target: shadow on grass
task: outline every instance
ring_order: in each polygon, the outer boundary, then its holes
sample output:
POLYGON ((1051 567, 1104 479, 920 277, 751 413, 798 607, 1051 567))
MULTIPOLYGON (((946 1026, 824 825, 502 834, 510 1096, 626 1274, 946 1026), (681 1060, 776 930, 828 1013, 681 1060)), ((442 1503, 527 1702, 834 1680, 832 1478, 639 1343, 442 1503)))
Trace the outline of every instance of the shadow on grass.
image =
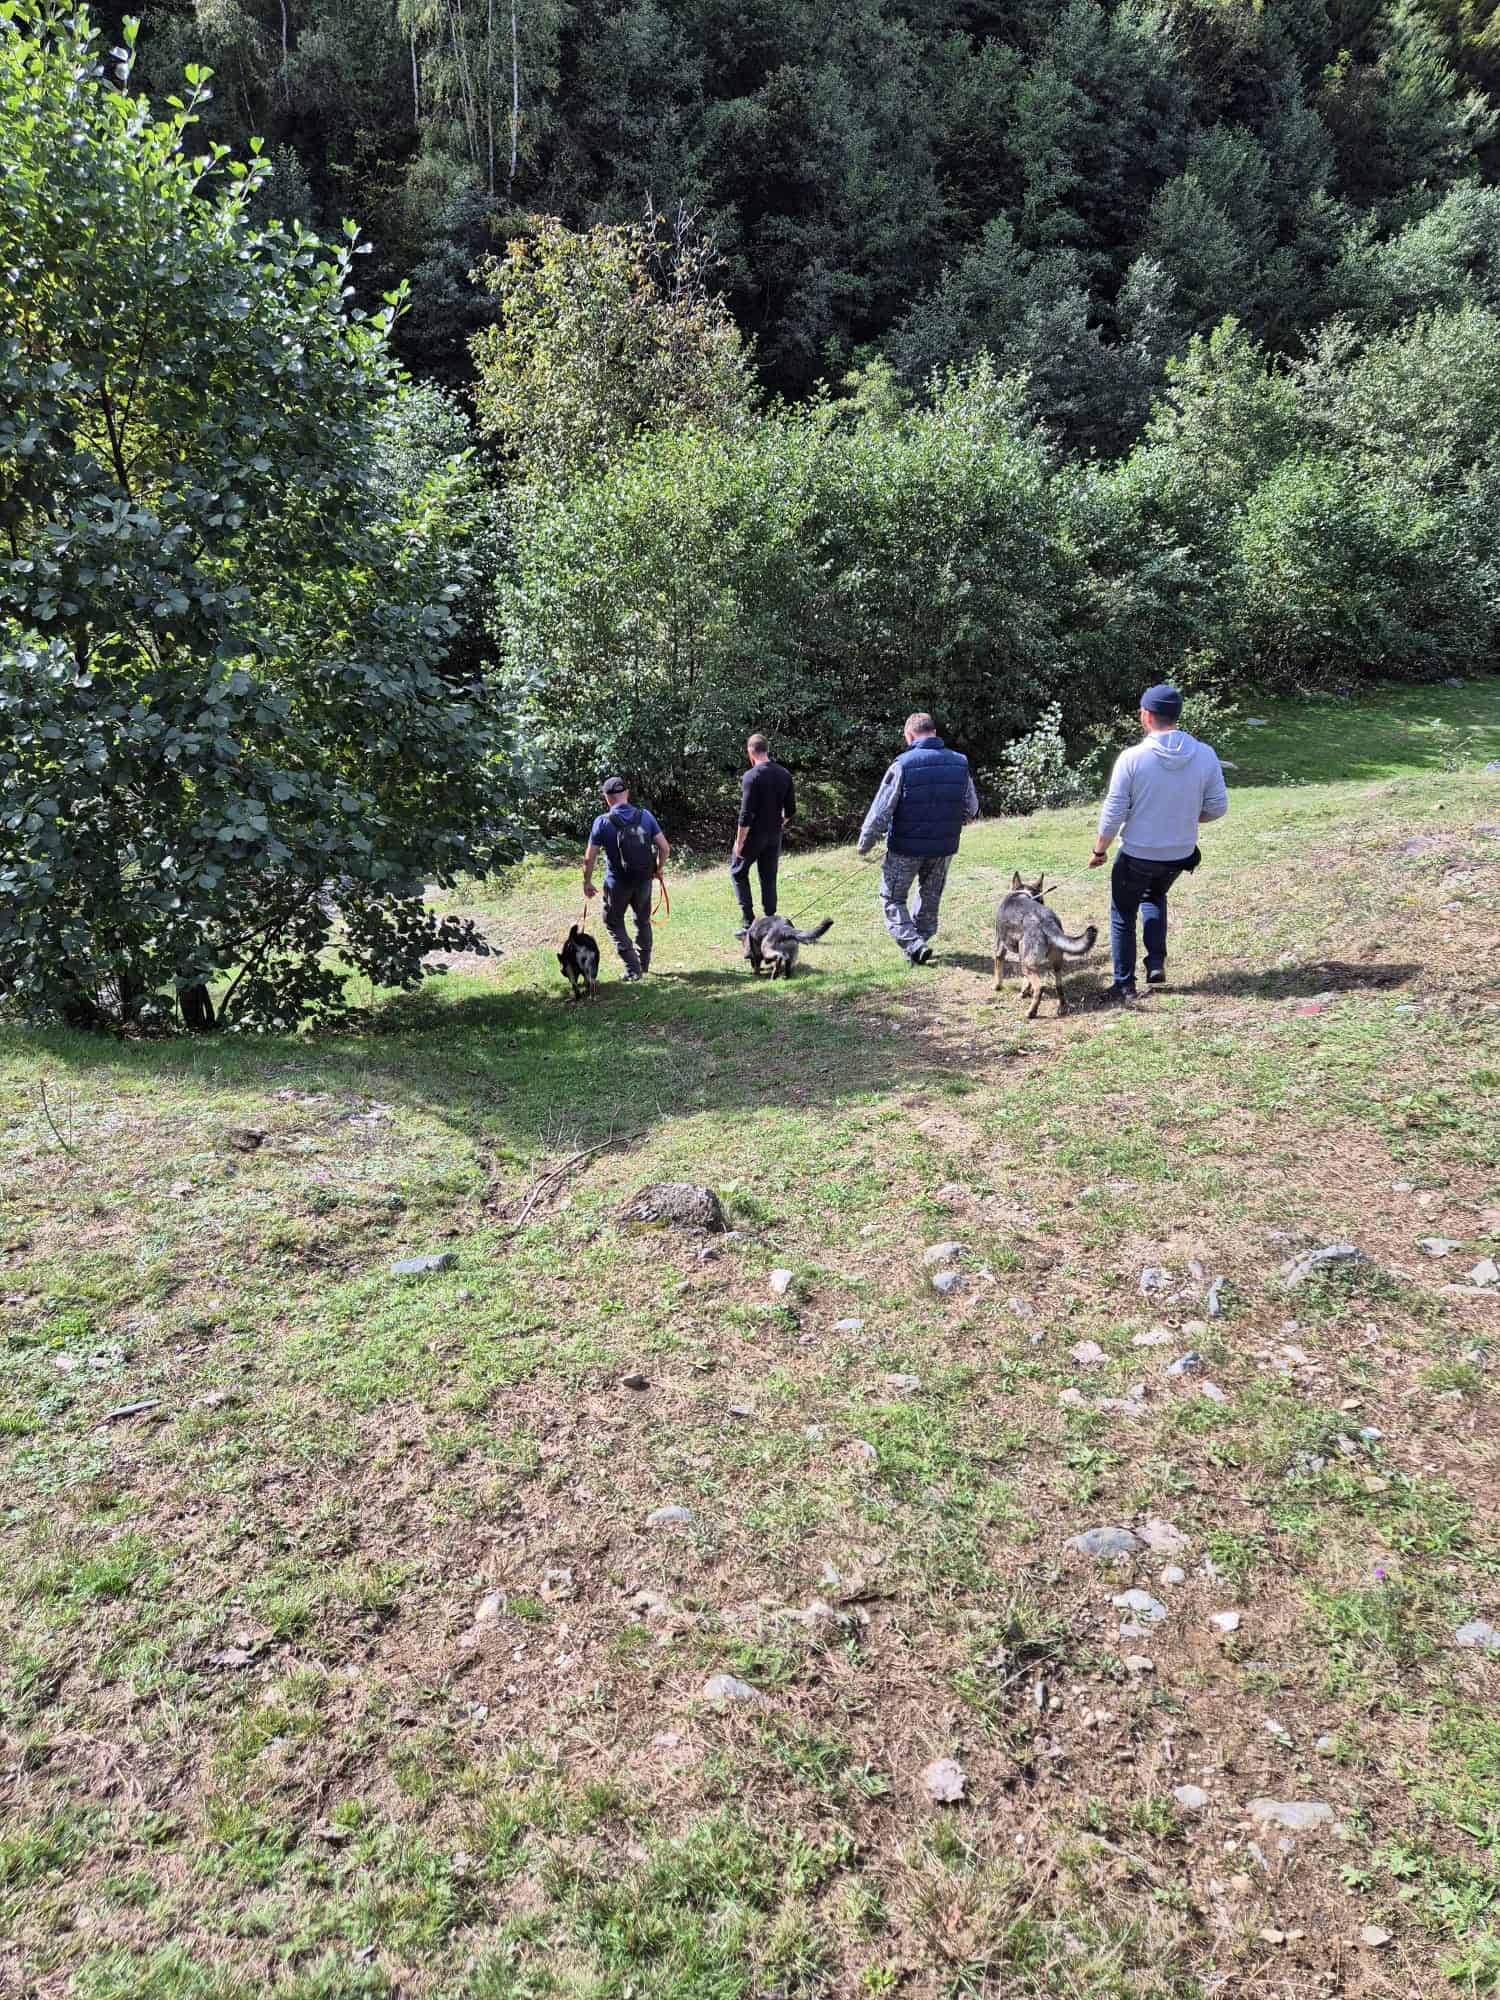
POLYGON ((1171 982, 1167 991, 1198 996, 1240 997, 1279 1000, 1316 997, 1331 992, 1381 991, 1408 984, 1425 969, 1415 962, 1352 963, 1337 961, 1315 961, 1291 967, 1229 969, 1186 982, 1171 982))
POLYGON ((828 1109, 962 1067, 937 1030, 903 1015, 893 1035, 889 986, 864 972, 843 975, 802 967, 790 982, 757 980, 739 966, 652 976, 640 985, 604 982, 594 1002, 573 1003, 565 989, 447 994, 434 985, 386 1001, 365 1032, 294 1037, 207 1037, 127 1043, 56 1029, 14 1030, 0 1037, 0 1057, 40 1068, 87 1093, 90 1082, 129 1094, 227 1100, 222 1116, 242 1122, 280 1091, 292 1099, 328 1092, 420 1111, 480 1144, 529 1147, 574 1134, 581 1145, 620 1131, 642 1134, 675 1118, 722 1115, 772 1103, 828 1109))

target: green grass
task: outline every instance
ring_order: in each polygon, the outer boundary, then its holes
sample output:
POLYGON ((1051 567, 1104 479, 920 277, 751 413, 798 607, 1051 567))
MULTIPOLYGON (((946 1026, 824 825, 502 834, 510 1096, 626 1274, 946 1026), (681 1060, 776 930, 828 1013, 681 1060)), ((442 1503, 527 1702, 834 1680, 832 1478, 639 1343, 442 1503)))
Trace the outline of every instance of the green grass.
POLYGON ((10 1776, 0 1854, 0 1961, 69 2000, 599 2000, 886 1994, 1184 2000, 1269 1977, 1308 1992, 1333 1960, 1427 1993, 1500 1991, 1498 1663, 1450 1643, 1464 1618, 1499 1616, 1493 1389, 1500 1307, 1441 1290, 1499 1242, 1500 840, 1500 686, 1474 683, 1311 703, 1232 736, 1233 810, 1174 899, 1171 988, 1123 1017, 1098 1007, 1099 966, 1075 976, 1077 1012, 1032 1023, 989 986, 988 914, 1013 869, 1055 872, 1070 925, 1105 915, 1083 810, 972 829, 951 878, 937 969, 909 973, 877 925, 874 873, 843 852, 789 854, 784 902, 836 921, 785 989, 748 979, 719 868, 679 873, 651 980, 572 1007, 551 955, 572 911, 574 874, 537 863, 467 898, 499 952, 378 1005, 363 1035, 123 1043, 13 1028, 0 1035, 0 1550, 0 1711, 10 1776), (705 1262, 691 1239, 618 1227, 622 1197, 648 1179, 715 1185, 739 1234, 705 1262), (1255 1796, 1328 1799, 1343 1830, 1251 1867, 1245 1806, 1255 1796), (1156 1517, 1186 1543, 1111 1572, 1067 1557, 1069 1534, 1156 1517), (1286 1291, 1277 1269, 1305 1238, 1355 1240, 1379 1265, 1286 1291), (947 1238, 968 1245, 967 1288, 940 1298, 919 1253, 947 1238), (1167 1620, 1126 1636, 1111 1596, 1137 1584, 1167 1604, 1167 1620), (939 1756, 962 1764, 965 1798, 935 1806, 920 1775, 939 1756), (720 1672, 753 1684, 761 1701, 710 1707, 698 1694, 720 1672), (441 1249, 456 1261, 426 1279, 394 1279, 394 1258, 441 1249), (1145 1266, 1168 1266, 1177 1297, 1140 1293, 1145 1266), (1165 1363, 1192 1346, 1206 1373, 1171 1382, 1165 1363), (692 1509, 687 1528, 644 1528, 664 1503, 692 1509), (1358 1933, 1375 1921, 1395 1942, 1367 1963, 1358 1933))

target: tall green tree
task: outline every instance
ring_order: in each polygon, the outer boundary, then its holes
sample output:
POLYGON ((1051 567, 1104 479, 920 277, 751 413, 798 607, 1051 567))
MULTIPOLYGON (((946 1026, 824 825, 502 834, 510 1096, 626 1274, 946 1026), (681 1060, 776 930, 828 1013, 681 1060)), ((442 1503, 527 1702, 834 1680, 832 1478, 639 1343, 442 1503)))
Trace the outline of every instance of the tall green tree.
POLYGON ((164 118, 131 91, 135 32, 108 56, 87 18, 40 0, 0 0, 0 144, 8 165, 0 222, 0 984, 15 1000, 81 1022, 128 1022, 179 997, 195 1026, 220 1019, 285 1027, 340 1007, 347 967, 385 984, 416 984, 426 951, 468 934, 425 913, 422 884, 491 866, 505 850, 506 737, 486 678, 450 649, 469 563, 456 522, 465 500, 462 453, 401 454, 392 447, 403 403, 386 344, 396 301, 368 314, 350 304, 357 232, 333 249, 299 229, 254 224, 248 209, 262 169, 190 145, 209 79, 200 69, 164 118))

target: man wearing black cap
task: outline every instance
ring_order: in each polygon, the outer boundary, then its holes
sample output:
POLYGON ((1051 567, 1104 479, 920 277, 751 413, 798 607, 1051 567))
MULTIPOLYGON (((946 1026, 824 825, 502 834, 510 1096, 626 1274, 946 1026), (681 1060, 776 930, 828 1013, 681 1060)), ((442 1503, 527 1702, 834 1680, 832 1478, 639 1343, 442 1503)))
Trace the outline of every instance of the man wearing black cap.
POLYGON ((1089 866, 1102 866, 1117 833, 1122 843, 1111 876, 1112 1001, 1120 1003, 1136 998, 1136 923, 1140 916, 1148 985, 1162 986, 1166 980, 1167 894, 1179 875, 1198 866, 1197 831, 1200 824, 1223 818, 1229 807, 1223 772, 1214 750, 1178 727, 1183 698, 1177 688, 1161 683, 1142 695, 1139 716, 1144 741, 1121 753, 1115 762, 1089 866))
POLYGON ((592 879, 595 862, 601 849, 606 857, 603 921, 623 963, 627 983, 638 981, 649 968, 653 938, 651 911, 654 880, 658 869, 669 857, 670 847, 657 821, 647 809, 631 806, 625 779, 613 775, 602 786, 607 811, 593 821, 583 863, 583 889, 586 902, 597 893, 592 879), (632 942, 624 925, 627 914, 634 916, 636 940, 632 942))

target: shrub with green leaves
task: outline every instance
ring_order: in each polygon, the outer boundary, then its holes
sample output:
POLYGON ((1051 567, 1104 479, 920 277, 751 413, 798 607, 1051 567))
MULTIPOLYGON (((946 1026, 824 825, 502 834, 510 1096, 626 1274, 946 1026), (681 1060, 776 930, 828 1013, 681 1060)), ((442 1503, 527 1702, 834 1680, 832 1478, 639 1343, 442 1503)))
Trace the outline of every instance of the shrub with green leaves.
POLYGON ((0 4, 0 146, 8 166, 0 236, 0 984, 23 1007, 91 1024, 135 1020, 180 996, 197 1026, 217 1015, 235 1024, 284 1026, 340 1006, 349 966, 382 985, 415 985, 425 953, 468 934, 425 913, 422 883, 490 867, 501 852, 508 749, 492 692, 466 655, 449 656, 473 548, 462 519, 474 496, 461 452, 401 447, 402 393, 386 348, 397 299, 368 315, 350 305, 354 230, 333 250, 297 228, 255 225, 248 206, 262 167, 188 149, 206 72, 159 118, 131 89, 134 31, 107 57, 88 19, 36 0, 0 4))

